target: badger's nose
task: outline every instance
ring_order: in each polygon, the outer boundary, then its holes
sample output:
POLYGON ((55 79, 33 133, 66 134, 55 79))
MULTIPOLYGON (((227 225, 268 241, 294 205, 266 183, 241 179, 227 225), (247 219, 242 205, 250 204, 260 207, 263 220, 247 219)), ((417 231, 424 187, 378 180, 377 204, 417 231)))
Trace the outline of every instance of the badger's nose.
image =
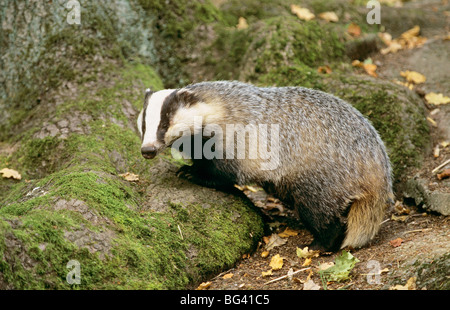
POLYGON ((141 153, 143 157, 147 159, 151 159, 155 157, 157 153, 157 148, 154 146, 145 146, 141 148, 141 153))

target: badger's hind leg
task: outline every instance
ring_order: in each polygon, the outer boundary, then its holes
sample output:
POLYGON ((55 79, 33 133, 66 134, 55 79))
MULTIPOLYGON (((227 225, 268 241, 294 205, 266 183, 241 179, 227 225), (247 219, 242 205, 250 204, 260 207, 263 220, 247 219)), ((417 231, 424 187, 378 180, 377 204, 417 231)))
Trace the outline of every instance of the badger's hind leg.
POLYGON ((384 195, 376 194, 367 194, 353 201, 350 207, 347 219, 347 227, 346 236, 342 244, 341 248, 349 246, 356 248, 366 245, 369 241, 373 239, 379 230, 382 221, 387 207, 392 199, 389 194, 384 195))
POLYGON ((320 209, 323 211, 322 206, 316 206, 307 208, 297 205, 297 211, 302 222, 312 235, 313 235, 314 239, 307 247, 311 250, 318 250, 326 252, 334 252, 340 249, 343 241, 346 235, 346 228, 345 217, 338 214, 327 212, 321 212, 320 209))

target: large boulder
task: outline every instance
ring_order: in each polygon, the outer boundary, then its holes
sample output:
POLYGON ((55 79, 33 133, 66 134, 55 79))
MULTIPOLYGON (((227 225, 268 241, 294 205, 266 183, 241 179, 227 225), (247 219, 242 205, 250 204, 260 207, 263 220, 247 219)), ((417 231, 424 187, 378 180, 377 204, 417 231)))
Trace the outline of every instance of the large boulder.
POLYGON ((246 253, 251 251, 263 234, 263 224, 259 212, 241 196, 200 187, 177 178, 176 171, 184 162, 173 160, 169 152, 151 161, 145 160, 140 153, 140 142, 135 125, 137 114, 142 105, 143 91, 148 87, 157 90, 163 88, 163 82, 150 64, 154 61, 149 21, 156 19, 135 1, 117 1, 106 4, 85 4, 81 9, 81 24, 67 24, 66 17, 70 11, 58 2, 24 2, 20 4, 10 1, 4 4, 1 18, 2 32, 2 78, 9 81, 3 85, 0 106, 3 112, 0 165, 21 172, 22 180, 0 178, 0 289, 106 289, 119 288, 178 289, 193 285, 214 273, 230 267, 246 253))

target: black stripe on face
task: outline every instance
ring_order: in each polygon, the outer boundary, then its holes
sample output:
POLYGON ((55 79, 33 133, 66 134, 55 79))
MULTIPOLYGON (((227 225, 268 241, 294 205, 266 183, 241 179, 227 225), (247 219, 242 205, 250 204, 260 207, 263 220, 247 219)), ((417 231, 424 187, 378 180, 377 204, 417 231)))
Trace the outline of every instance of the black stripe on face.
POLYGON ((199 97, 191 91, 182 91, 176 90, 165 98, 161 110, 161 114, 160 123, 158 127, 157 134, 157 139, 164 142, 164 136, 171 124, 171 121, 177 110, 183 107, 190 107, 196 103, 200 101, 199 97))
POLYGON ((142 130, 142 135, 141 139, 143 139, 145 134, 146 126, 146 121, 145 121, 148 104, 153 93, 154 92, 149 90, 147 91, 146 91, 144 100, 143 111, 141 128, 142 130))

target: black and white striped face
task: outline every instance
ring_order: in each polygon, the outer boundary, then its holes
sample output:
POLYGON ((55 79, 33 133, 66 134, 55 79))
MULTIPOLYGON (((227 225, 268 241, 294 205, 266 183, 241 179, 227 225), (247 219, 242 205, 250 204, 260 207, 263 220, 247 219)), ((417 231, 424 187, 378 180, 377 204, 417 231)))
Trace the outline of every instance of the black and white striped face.
POLYGON ((192 118, 202 112, 197 109, 198 98, 190 91, 186 89, 169 89, 153 92, 147 88, 143 108, 138 117, 137 124, 142 139, 141 152, 143 156, 148 159, 154 158, 159 151, 172 144, 175 140, 181 136, 179 128, 191 128, 193 123, 192 118))

